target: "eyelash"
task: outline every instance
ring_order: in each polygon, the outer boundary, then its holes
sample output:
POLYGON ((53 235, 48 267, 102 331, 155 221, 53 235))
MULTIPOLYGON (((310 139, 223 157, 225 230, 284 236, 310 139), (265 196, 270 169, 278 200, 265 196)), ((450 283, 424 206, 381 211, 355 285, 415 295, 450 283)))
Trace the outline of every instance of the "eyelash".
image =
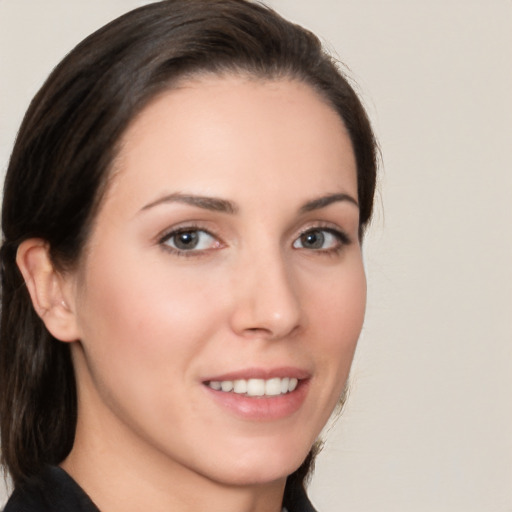
MULTIPOLYGON (((293 242, 294 249, 296 243, 300 241, 305 235, 316 233, 326 233, 334 238, 336 242, 336 246, 324 249, 320 248, 316 249, 310 249, 310 251, 318 255, 335 256, 339 254, 344 248, 353 242, 347 234, 339 229, 334 228, 330 226, 320 225, 305 228, 293 242)), ((301 248, 307 251, 309 248, 301 248)))
MULTIPOLYGON (((169 231, 159 238, 158 243, 162 249, 174 255, 182 257, 196 257, 204 255, 212 250, 224 247, 224 244, 220 238, 206 229, 198 225, 189 225, 169 231), (209 236, 216 241, 216 247, 196 250, 184 250, 173 247, 168 244, 171 239, 185 233, 203 233, 209 236)), ((306 228, 296 237, 291 245, 296 249, 309 250, 312 252, 327 255, 335 255, 340 253, 346 245, 350 245, 352 241, 346 233, 338 229, 327 226, 318 225, 306 228), (295 243, 308 234, 318 233, 323 232, 332 236, 336 239, 337 243, 335 247, 324 249, 312 249, 295 247, 295 243)))
POLYGON ((210 249, 190 250, 183 250, 170 246, 167 242, 177 236, 187 233, 204 233, 213 238, 218 246, 213 249, 221 248, 224 245, 220 238, 201 226, 195 225, 188 225, 186 226, 171 230, 159 238, 158 243, 164 250, 174 255, 182 257, 197 257, 209 252, 210 249))

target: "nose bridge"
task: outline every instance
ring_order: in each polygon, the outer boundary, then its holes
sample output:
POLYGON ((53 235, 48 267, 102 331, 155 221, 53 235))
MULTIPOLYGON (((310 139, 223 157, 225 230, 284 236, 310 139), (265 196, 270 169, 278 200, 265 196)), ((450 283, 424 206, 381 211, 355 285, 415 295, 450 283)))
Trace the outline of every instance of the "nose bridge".
POLYGON ((233 314, 233 327, 237 332, 277 339, 287 336, 297 329, 303 321, 300 301, 292 267, 278 244, 271 247, 269 243, 257 250, 248 250, 240 262, 236 285, 238 289, 237 298, 233 314))

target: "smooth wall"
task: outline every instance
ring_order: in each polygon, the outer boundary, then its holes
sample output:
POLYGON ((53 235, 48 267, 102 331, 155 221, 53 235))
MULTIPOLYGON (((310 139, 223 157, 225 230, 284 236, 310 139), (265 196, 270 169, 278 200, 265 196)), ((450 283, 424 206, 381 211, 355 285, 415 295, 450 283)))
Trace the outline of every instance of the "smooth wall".
MULTIPOLYGON (((366 322, 352 374, 351 396, 342 416, 326 435, 327 442, 311 486, 311 496, 320 512, 512 512, 512 16, 511 0, 433 0, 429 2, 405 0, 274 0, 269 3, 286 16, 320 34, 335 54, 346 64, 370 113, 381 145, 383 161, 377 214, 364 250, 369 280, 369 299, 366 322)), ((0 170, 3 174, 16 131, 29 101, 53 66, 84 36, 119 14, 146 2, 138 0, 0 0, 0 170)))

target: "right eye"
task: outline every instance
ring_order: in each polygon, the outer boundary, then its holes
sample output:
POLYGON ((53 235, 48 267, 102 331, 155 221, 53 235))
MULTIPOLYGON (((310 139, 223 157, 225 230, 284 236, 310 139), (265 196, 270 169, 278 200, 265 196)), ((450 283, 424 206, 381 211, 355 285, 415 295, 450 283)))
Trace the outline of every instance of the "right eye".
POLYGON ((194 228, 187 228, 174 231, 167 234, 161 239, 160 243, 175 252, 181 254, 198 252, 220 247, 220 242, 211 234, 205 230, 194 228))

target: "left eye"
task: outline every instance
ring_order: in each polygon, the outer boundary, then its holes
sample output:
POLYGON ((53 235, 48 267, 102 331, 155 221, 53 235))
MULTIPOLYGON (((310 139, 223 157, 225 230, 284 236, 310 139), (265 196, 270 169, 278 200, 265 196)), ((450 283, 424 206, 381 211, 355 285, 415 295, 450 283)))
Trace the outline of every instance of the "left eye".
POLYGON ((315 228, 304 232, 294 241, 293 246, 294 248, 316 250, 323 250, 336 249, 342 245, 342 235, 332 230, 315 228))
POLYGON ((195 229, 189 229, 187 230, 182 230, 171 233, 162 240, 162 243, 178 251, 197 251, 204 250, 215 247, 219 242, 209 233, 203 230, 195 229))

